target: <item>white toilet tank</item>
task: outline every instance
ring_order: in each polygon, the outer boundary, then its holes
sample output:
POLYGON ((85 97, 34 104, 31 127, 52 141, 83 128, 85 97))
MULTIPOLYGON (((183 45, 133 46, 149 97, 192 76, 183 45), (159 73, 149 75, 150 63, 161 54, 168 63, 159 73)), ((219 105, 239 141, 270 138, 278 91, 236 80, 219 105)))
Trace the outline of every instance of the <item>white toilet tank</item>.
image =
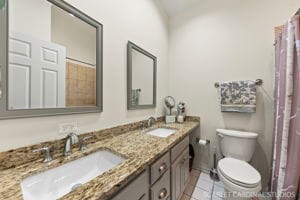
POLYGON ((252 157, 255 150, 256 142, 258 135, 257 133, 247 132, 232 130, 221 129, 217 129, 216 132, 217 133, 221 151, 224 156, 234 158, 248 162, 250 161, 252 157))

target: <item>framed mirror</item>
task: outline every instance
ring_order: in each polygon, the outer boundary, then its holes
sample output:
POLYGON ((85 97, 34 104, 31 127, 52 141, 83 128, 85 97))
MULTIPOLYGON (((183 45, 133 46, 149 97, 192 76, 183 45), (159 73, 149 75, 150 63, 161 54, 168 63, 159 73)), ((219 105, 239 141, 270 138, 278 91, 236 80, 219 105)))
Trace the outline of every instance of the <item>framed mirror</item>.
POLYGON ((135 44, 129 41, 127 45, 127 106, 129 110, 140 109, 145 109, 152 108, 156 107, 156 84, 157 58, 153 55, 135 44))
POLYGON ((9 118, 54 115, 96 112, 102 112, 102 34, 103 28, 101 24, 64 1, 60 0, 1 0, 0 9, 0 24, 1 28, 0 33, 0 67, 1 72, 0 89, 0 118, 9 118))

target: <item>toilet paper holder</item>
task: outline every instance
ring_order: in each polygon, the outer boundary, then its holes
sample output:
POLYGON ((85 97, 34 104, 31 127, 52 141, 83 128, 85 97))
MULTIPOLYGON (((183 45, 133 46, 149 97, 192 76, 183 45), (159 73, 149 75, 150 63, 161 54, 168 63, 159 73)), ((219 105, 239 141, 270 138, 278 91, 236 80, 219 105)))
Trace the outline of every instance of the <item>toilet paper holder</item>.
MULTIPOLYGON (((206 145, 210 144, 210 140, 206 139, 205 141, 206 141, 205 145, 206 145)), ((197 137, 196 139, 196 143, 200 143, 199 142, 201 139, 197 137)))

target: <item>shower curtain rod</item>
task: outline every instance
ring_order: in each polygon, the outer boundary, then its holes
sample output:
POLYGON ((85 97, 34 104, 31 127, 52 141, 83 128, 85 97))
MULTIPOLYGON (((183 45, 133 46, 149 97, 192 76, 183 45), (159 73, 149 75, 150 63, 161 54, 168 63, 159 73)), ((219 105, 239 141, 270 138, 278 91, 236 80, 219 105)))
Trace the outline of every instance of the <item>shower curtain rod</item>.
MULTIPOLYGON (((284 25, 279 26, 275 27, 275 40, 274 47, 276 45, 277 41, 277 39, 281 33, 282 33, 284 29, 284 25)), ((300 15, 300 7, 298 10, 294 15, 300 15)))
POLYGON ((66 57, 66 59, 74 61, 88 65, 92 66, 96 66, 96 64, 94 64, 86 62, 76 59, 70 57, 66 57))

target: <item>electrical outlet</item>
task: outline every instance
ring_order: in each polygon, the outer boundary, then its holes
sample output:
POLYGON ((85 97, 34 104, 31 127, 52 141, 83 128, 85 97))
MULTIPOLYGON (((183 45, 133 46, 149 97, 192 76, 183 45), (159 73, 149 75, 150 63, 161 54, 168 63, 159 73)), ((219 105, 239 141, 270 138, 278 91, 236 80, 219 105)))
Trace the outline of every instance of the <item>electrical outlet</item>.
POLYGON ((72 132, 76 132, 78 130, 77 123, 75 122, 71 122, 69 123, 64 123, 59 125, 59 133, 62 134, 68 134, 72 132))

